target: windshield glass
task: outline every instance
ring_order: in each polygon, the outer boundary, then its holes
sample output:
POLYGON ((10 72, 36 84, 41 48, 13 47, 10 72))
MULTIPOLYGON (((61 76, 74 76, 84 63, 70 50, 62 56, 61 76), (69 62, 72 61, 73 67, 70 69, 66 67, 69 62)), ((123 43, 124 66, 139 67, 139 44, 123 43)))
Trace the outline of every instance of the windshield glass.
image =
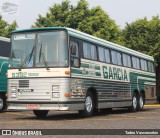
POLYGON ((68 66, 68 53, 67 40, 67 36, 65 31, 52 31, 48 32, 43 32, 20 34, 14 34, 12 37, 12 43, 11 62, 10 67, 13 68, 22 68, 41 67, 46 67, 44 68, 53 67, 63 67, 68 66))
POLYGON ((57 67, 66 66, 68 65, 68 55, 67 40, 66 33, 63 31, 58 31, 56 32, 48 32, 38 33, 38 37, 37 38, 38 40, 36 54, 36 67, 44 67, 46 61, 48 66, 50 67, 59 66, 57 67))
POLYGON ((12 36, 12 44, 11 61, 11 65, 9 66, 14 67, 22 67, 20 66, 25 67, 33 67, 33 54, 35 42, 35 34, 33 33, 30 33, 26 34, 17 34, 12 36))

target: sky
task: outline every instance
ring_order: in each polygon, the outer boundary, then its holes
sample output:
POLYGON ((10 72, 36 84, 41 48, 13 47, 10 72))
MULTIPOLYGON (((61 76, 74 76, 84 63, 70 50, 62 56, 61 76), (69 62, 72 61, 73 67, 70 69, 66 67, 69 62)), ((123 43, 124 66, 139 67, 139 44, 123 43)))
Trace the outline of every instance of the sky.
MULTIPOLYGON (((146 17, 150 20, 153 17, 151 16, 155 16, 159 15, 160 17, 160 0, 88 0, 90 8, 98 6, 101 6, 104 11, 109 15, 111 19, 115 20, 116 24, 121 28, 125 27, 126 22, 130 23, 138 19, 140 19, 146 17)), ((60 3, 63 1, 61 0, 0 0, 0 14, 2 15, 3 19, 4 21, 5 19, 8 23, 12 23, 15 19, 18 24, 18 29, 26 28, 30 28, 33 23, 34 25, 34 23, 38 17, 39 14, 43 16, 45 16, 46 13, 51 6, 56 3, 60 3), (16 11, 13 6, 14 11, 16 12, 12 11, 8 12, 4 11, 4 4, 5 2, 9 2, 15 4, 16 4, 16 11)), ((78 0, 70 0, 72 5, 76 5, 78 0)))

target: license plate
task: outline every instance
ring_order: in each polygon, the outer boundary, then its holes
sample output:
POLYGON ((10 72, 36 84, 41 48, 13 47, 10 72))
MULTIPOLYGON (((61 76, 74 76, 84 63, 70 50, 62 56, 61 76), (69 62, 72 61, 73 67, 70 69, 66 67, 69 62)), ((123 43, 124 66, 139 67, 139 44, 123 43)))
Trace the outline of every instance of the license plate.
POLYGON ((29 109, 38 109, 38 105, 34 104, 28 104, 27 107, 29 109))
POLYGON ((33 92, 33 89, 18 89, 18 92, 22 93, 27 92, 33 92))

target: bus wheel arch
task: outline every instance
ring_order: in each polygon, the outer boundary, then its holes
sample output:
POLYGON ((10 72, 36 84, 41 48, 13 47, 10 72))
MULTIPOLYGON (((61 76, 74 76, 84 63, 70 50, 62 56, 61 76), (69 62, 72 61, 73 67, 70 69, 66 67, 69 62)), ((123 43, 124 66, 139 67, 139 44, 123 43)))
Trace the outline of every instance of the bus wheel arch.
POLYGON ((91 116, 96 112, 98 105, 97 92, 95 88, 91 87, 87 90, 87 92, 86 93, 84 106, 84 110, 80 110, 79 113, 81 117, 90 117, 91 116))
POLYGON ((90 87, 87 91, 88 92, 86 93, 91 92, 94 98, 95 106, 95 107, 93 108, 98 109, 98 96, 97 91, 94 87, 90 87))
POLYGON ((146 97, 145 92, 144 90, 141 90, 140 95, 141 93, 144 99, 144 105, 145 103, 145 97, 146 99, 145 95, 146 97))

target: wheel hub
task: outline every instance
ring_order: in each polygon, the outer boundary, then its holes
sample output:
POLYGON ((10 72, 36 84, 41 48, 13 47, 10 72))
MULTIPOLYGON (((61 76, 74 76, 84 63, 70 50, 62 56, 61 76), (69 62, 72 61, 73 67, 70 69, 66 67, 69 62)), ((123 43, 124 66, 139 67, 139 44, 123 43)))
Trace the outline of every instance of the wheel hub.
POLYGON ((133 104, 134 110, 137 106, 137 101, 136 97, 133 97, 133 104))
POLYGON ((85 105, 86 107, 87 112, 90 112, 92 109, 92 105, 93 107, 92 102, 92 101, 91 97, 88 96, 86 99, 85 105))
POLYGON ((140 108, 143 108, 143 98, 141 96, 139 100, 140 108))

